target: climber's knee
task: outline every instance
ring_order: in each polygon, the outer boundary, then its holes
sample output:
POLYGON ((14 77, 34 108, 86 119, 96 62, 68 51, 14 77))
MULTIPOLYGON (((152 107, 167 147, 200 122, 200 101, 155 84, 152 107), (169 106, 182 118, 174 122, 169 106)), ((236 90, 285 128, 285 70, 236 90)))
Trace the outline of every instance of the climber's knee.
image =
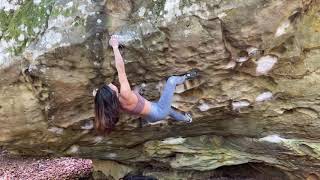
POLYGON ((171 85, 176 85, 176 76, 172 76, 168 78, 167 83, 171 85))

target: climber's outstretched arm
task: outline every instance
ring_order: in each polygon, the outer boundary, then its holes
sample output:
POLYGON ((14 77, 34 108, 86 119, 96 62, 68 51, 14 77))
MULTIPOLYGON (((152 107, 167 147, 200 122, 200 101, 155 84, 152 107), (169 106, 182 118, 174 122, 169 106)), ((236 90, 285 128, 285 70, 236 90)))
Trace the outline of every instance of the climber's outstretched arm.
POLYGON ((122 57, 118 47, 119 45, 117 38, 114 36, 112 36, 109 42, 109 43, 113 48, 113 50, 115 58, 115 64, 118 74, 118 76, 120 84, 120 94, 123 98, 128 99, 129 99, 132 94, 132 92, 127 77, 125 70, 125 65, 122 57))

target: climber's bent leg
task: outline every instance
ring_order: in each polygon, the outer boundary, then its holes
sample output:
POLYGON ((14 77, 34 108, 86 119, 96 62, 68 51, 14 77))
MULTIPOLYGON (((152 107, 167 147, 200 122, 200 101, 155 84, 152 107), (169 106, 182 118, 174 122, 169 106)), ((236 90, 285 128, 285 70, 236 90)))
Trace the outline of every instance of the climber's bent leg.
POLYGON ((169 113, 170 108, 171 110, 171 105, 174 93, 177 85, 183 84, 186 79, 186 77, 184 76, 171 76, 167 81, 164 88, 160 98, 158 102, 157 103, 160 108, 165 109, 165 111, 169 113))
POLYGON ((171 109, 171 105, 176 85, 182 84, 186 79, 186 77, 184 76, 171 76, 167 81, 162 93, 162 94, 158 102, 156 103, 152 103, 151 108, 151 112, 146 116, 148 117, 144 118, 150 122, 154 122, 162 120, 167 116, 169 115, 171 109))

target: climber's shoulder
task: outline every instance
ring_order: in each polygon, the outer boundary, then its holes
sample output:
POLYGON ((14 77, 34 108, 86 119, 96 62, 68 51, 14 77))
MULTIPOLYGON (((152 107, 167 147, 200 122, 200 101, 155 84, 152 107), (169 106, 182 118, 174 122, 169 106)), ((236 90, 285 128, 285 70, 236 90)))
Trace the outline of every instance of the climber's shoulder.
POLYGON ((130 91, 121 92, 119 95, 119 100, 121 104, 128 105, 135 104, 137 100, 137 97, 134 92, 130 90, 130 91))

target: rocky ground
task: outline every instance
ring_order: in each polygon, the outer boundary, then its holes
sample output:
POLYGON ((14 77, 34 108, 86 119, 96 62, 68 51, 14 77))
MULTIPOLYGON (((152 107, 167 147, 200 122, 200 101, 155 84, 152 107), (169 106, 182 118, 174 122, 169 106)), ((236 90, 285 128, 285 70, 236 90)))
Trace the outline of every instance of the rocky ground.
POLYGON ((252 163, 260 167, 259 171, 265 172, 270 166, 288 175, 290 179, 320 179, 320 20, 320 0, 135 0, 0 0, 0 146, 15 154, 69 156, 117 162, 122 166, 101 165, 101 171, 119 179, 132 169, 145 170, 145 166, 152 167, 150 174, 161 180, 168 176, 174 179, 196 179, 192 173, 199 172, 200 179, 205 179, 202 172, 210 172, 223 167, 235 165, 245 166, 252 163), (167 76, 181 74, 193 68, 199 69, 199 77, 178 87, 173 99, 172 108, 193 114, 193 122, 189 124, 176 122, 171 119, 162 124, 142 126, 137 117, 122 113, 115 130, 106 137, 97 135, 94 130, 94 102, 93 91, 105 83, 118 82, 112 49, 108 44, 109 37, 114 34, 120 36, 127 77, 132 88, 142 86, 145 90, 144 97, 151 101, 158 101, 167 76), (175 173, 183 171, 178 178, 175 173))
MULTIPOLYGON (((66 157, 55 158, 49 157, 36 157, 14 156, 0 150, 0 180, 42 180, 46 179, 55 180, 86 179, 93 180, 91 179, 100 180, 113 180, 125 177, 122 176, 128 175, 127 178, 132 175, 142 178, 142 173, 151 180, 157 179, 161 180, 184 179, 200 180, 204 179, 213 180, 267 180, 271 179, 274 180, 284 180, 288 178, 285 175, 271 167, 262 167, 261 165, 253 163, 247 165, 223 167, 213 171, 200 172, 200 171, 189 173, 191 172, 176 172, 174 177, 171 172, 166 174, 162 172, 161 174, 157 173, 157 169, 152 169, 145 167, 143 172, 138 173, 133 171, 129 173, 122 172, 117 176, 113 176, 110 174, 101 172, 97 166, 93 166, 94 163, 89 159, 85 159, 66 157)), ((110 170, 113 168, 120 169, 115 163, 110 167, 105 166, 110 170)))
POLYGON ((0 180, 17 179, 29 180, 56 179, 85 179, 90 176, 93 169, 91 160, 65 157, 57 158, 41 158, 21 157, 11 156, 6 153, 2 152, 0 154, 0 180))

